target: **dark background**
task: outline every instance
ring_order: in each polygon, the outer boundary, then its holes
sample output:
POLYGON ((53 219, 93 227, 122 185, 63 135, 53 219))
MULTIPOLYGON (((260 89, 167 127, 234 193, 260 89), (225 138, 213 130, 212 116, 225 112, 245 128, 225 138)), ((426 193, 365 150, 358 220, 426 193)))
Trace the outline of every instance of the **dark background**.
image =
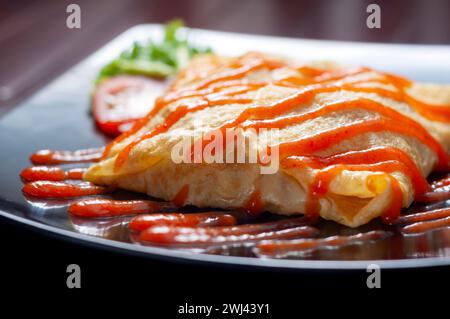
MULTIPOLYGON (((68 1, 46 0, 0 0, 0 116, 67 69, 127 29, 137 24, 163 22, 176 17, 182 17, 189 27, 280 36, 355 41, 406 43, 450 44, 450 1, 443 0, 421 1, 357 1, 217 0, 154 1, 132 0, 74 0, 68 1), (70 2, 81 5, 82 29, 69 30, 65 27, 66 7, 70 2), (368 29, 365 25, 366 7, 370 3, 380 4, 382 11, 382 29, 368 29)), ((57 237, 40 235, 31 229, 0 218, 0 261, 1 273, 0 290, 10 295, 13 290, 21 300, 30 301, 42 296, 51 305, 53 300, 49 292, 61 291, 69 294, 65 301, 72 302, 74 297, 89 292, 95 295, 87 300, 92 303, 107 295, 108 302, 100 305, 100 310, 125 308, 129 311, 139 309, 146 311, 149 318, 157 310, 165 313, 159 318, 173 318, 177 305, 187 302, 201 304, 229 302, 249 303, 272 303, 272 315, 311 308, 310 300, 327 304, 340 296, 346 299, 346 308, 352 296, 335 292, 323 293, 320 288, 358 288, 370 294, 367 298, 373 302, 373 292, 368 292, 365 283, 368 274, 364 271, 337 272, 288 272, 174 263, 140 258, 66 242, 57 237), (78 291, 68 290, 65 285, 67 264, 78 263, 82 269, 82 289, 78 291), (119 307, 123 300, 130 297, 135 299, 135 304, 119 307)), ((406 295, 411 305, 418 297, 417 291, 443 291, 449 284, 449 272, 447 268, 383 271, 382 291, 393 289, 399 291, 393 298, 386 301, 387 305, 397 302, 398 298, 406 295)), ((84 309, 85 303, 77 303, 73 308, 84 309)), ((320 313, 328 307, 321 307, 320 313)))

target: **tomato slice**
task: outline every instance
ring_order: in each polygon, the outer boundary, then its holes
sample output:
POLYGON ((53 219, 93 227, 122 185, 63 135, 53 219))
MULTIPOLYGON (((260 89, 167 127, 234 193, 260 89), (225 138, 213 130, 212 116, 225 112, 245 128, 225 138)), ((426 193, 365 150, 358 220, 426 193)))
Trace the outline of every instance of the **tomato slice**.
POLYGON ((167 81, 147 78, 142 76, 122 75, 109 78, 100 83, 95 90, 93 100, 93 113, 96 125, 104 133, 111 136, 115 136, 119 135, 130 128, 134 122, 146 115, 154 107, 154 102, 158 96, 162 94, 165 89, 168 85, 167 81))

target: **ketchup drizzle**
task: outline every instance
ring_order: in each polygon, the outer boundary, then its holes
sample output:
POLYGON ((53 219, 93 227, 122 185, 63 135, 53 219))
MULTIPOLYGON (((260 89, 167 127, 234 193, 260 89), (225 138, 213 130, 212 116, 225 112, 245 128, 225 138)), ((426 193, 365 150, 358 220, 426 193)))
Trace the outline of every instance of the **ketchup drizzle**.
POLYGON ((395 220, 393 224, 406 224, 426 221, 430 220, 439 219, 450 216, 450 208, 448 207, 446 208, 438 209, 429 211, 416 213, 402 216, 395 220))
POLYGON ((22 171, 20 175, 23 181, 27 182, 38 181, 60 181, 68 179, 75 180, 81 180, 84 173, 88 169, 82 168, 76 168, 65 171, 59 167, 39 166, 33 166, 27 168, 22 171))
POLYGON ((271 230, 261 229, 257 231, 252 228, 250 229, 244 226, 235 226, 231 228, 219 227, 199 227, 195 228, 185 227, 157 226, 148 228, 140 234, 140 240, 149 243, 164 245, 208 245, 252 242, 267 239, 284 238, 307 237, 314 236, 318 233, 315 228, 308 226, 303 226, 280 229, 275 229, 271 230))
POLYGON ((88 149, 73 151, 60 151, 44 150, 40 150, 31 155, 30 160, 33 164, 38 165, 47 165, 60 164, 73 163, 94 162, 100 160, 103 150, 102 148, 92 148, 88 149))
POLYGON ((185 205, 187 199, 189 194, 189 185, 184 185, 180 190, 175 196, 172 201, 177 207, 181 207, 185 205))
POLYGON ((448 217, 442 218, 434 220, 417 222, 406 226, 401 229, 402 233, 407 234, 423 233, 424 232, 440 228, 450 226, 450 216, 448 217))
POLYGON ((22 190, 25 195, 34 197, 51 199, 52 198, 68 198, 85 196, 105 194, 110 192, 110 188, 95 185, 91 183, 87 182, 82 183, 78 184, 72 184, 64 182, 48 181, 33 181, 25 184, 22 190))
POLYGON ((231 226, 236 224, 237 220, 233 215, 217 212, 205 212, 203 213, 193 213, 189 214, 179 213, 171 213, 149 214, 140 215, 133 218, 128 225, 129 229, 136 231, 142 231, 151 227, 158 226, 167 226, 190 227, 200 227, 223 226, 231 226))
MULTIPOLYGON (((443 148, 419 123, 393 109, 371 100, 361 98, 343 102, 326 104, 304 114, 277 118, 276 116, 312 101, 317 94, 342 91, 373 93, 411 105, 414 110, 430 120, 450 123, 450 109, 448 105, 433 105, 418 100, 407 92, 412 83, 406 79, 386 73, 377 72, 382 78, 369 81, 394 86, 395 90, 373 87, 358 87, 358 81, 346 82, 349 77, 365 72, 376 72, 366 68, 345 69, 326 71, 307 66, 295 67, 304 77, 288 77, 274 84, 298 89, 297 93, 270 105, 253 105, 245 110, 234 120, 222 126, 219 130, 236 127, 249 128, 281 128, 299 123, 345 109, 361 109, 380 114, 381 118, 349 125, 279 145, 283 168, 292 168, 306 165, 320 170, 310 185, 305 212, 309 218, 296 218, 267 223, 234 226, 237 219, 231 214, 211 212, 190 214, 176 213, 166 213, 186 204, 189 193, 189 185, 182 187, 171 203, 146 200, 121 201, 97 198, 78 201, 69 207, 69 213, 76 216, 94 218, 146 214, 134 217, 129 224, 129 229, 141 231, 140 238, 143 242, 166 245, 211 245, 242 242, 258 242, 256 250, 259 255, 273 257, 301 251, 309 251, 323 247, 335 247, 384 238, 390 234, 381 230, 349 236, 338 236, 315 239, 273 240, 316 236, 317 230, 307 225, 318 218, 319 201, 329 190, 329 184, 342 170, 366 170, 375 172, 389 181, 392 189, 392 196, 382 219, 389 224, 401 225, 401 231, 406 234, 417 233, 450 225, 449 208, 399 216, 402 205, 403 195, 398 181, 389 174, 398 170, 409 177, 414 187, 416 201, 431 202, 450 199, 450 190, 444 188, 450 184, 449 176, 429 185, 409 155, 393 147, 372 148, 365 150, 348 152, 323 158, 314 156, 313 153, 366 132, 390 131, 395 133, 413 137, 431 149, 438 157, 437 170, 448 170, 449 157, 443 148)), ((210 107, 232 103, 245 104, 253 103, 252 99, 240 98, 239 95, 257 90, 269 83, 251 83, 244 77, 251 72, 289 66, 285 63, 267 59, 256 53, 250 53, 229 64, 233 69, 206 78, 195 85, 176 91, 167 93, 165 97, 158 99, 154 108, 146 117, 136 122, 131 130, 123 134, 104 148, 73 151, 60 151, 42 150, 35 153, 29 158, 34 165, 50 165, 72 163, 95 162, 110 156, 113 146, 136 133, 146 125, 148 121, 169 104, 185 98, 199 97, 200 101, 196 103, 182 103, 166 117, 164 122, 133 140, 119 152, 115 160, 115 170, 120 169, 127 160, 132 149, 140 142, 166 131, 186 115, 210 107)), ((111 188, 85 183, 73 184, 62 181, 69 179, 82 179, 85 169, 73 169, 65 171, 57 167, 37 166, 22 170, 21 177, 26 183, 23 188, 24 195, 43 198, 66 198, 106 194, 111 188)), ((245 209, 252 214, 259 214, 263 209, 259 192, 255 191, 248 200, 245 209)), ((374 189, 370 179, 366 187, 374 189)))
POLYGON ((174 210, 177 208, 172 203, 146 200, 117 200, 98 198, 94 199, 87 199, 76 202, 70 205, 68 212, 73 215, 81 217, 99 218, 104 217, 125 216, 138 214, 151 213, 167 210, 174 210))
POLYGON ((334 236, 325 238, 311 239, 283 240, 277 240, 263 241, 257 244, 255 250, 259 256, 274 257, 285 257, 288 255, 301 252, 303 253, 312 251, 317 249, 328 248, 334 248, 352 244, 362 243, 363 242, 383 239, 391 235, 391 232, 381 231, 371 231, 369 232, 348 236, 334 236))
POLYGON ((422 202, 426 203, 433 202, 441 201, 445 200, 450 199, 450 190, 448 189, 441 189, 437 188, 432 191, 422 194, 417 200, 418 202, 422 202))

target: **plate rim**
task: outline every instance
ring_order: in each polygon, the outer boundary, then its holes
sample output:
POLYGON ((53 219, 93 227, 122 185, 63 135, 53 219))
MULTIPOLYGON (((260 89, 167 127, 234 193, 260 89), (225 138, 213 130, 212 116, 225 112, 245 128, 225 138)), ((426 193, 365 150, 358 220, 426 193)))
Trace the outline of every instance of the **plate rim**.
POLYGON ((74 232, 12 214, 0 209, 0 215, 10 220, 48 232, 54 235, 58 235, 65 240, 75 240, 84 244, 92 244, 106 248, 115 248, 125 252, 142 255, 147 258, 164 258, 176 261, 183 261, 198 262, 218 265, 237 266, 256 267, 262 269, 316 270, 366 270, 369 265, 374 264, 378 265, 382 269, 406 269, 450 266, 450 257, 431 257, 385 260, 312 260, 290 259, 254 258, 249 257, 214 255, 188 252, 160 247, 145 246, 117 241, 74 232))
MULTIPOLYGON (((190 30, 194 32, 217 33, 222 35, 243 36, 248 37, 263 38, 275 40, 292 41, 301 41, 320 44, 320 43, 340 45, 358 45, 381 46, 386 46, 402 48, 407 47, 428 49, 433 48, 450 49, 450 44, 433 44, 411 43, 399 43, 379 42, 357 41, 322 39, 298 37, 292 37, 272 35, 268 35, 252 33, 248 33, 229 31, 199 28, 192 28, 184 25, 183 30, 190 30)), ((124 34, 132 31, 136 32, 136 29, 148 27, 159 28, 164 28, 165 24, 159 23, 140 23, 132 26, 123 32, 118 34, 115 38, 105 44, 106 45, 113 41, 118 37, 124 34)), ((93 52, 94 54, 99 50, 93 52)))

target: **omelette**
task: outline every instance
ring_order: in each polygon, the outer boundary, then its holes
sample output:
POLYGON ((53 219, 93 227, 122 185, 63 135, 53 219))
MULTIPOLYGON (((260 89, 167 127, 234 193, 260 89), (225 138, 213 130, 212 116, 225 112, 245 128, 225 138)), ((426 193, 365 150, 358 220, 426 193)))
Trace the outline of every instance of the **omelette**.
POLYGON ((329 62, 314 62, 306 63, 256 52, 251 52, 237 57, 226 57, 210 54, 195 57, 189 65, 179 73, 165 93, 157 99, 152 110, 130 130, 120 136, 106 147, 101 160, 89 167, 83 178, 98 185, 109 185, 174 202, 179 206, 190 205, 202 208, 219 208, 229 210, 243 210, 251 214, 258 214, 265 211, 283 215, 303 214, 312 218, 320 217, 351 227, 358 227, 380 216, 389 221, 430 189, 425 179, 432 171, 447 170, 450 144, 450 85, 416 83, 400 77, 368 68, 345 66, 329 62), (218 160, 195 159, 194 148, 198 144, 203 151, 208 137, 226 134, 227 130, 234 130, 238 132, 230 150, 229 141, 220 140, 211 154, 218 160), (176 150, 186 140, 190 143, 183 160, 175 159, 176 150), (240 158, 234 154, 222 161, 231 151, 243 151, 240 158))

